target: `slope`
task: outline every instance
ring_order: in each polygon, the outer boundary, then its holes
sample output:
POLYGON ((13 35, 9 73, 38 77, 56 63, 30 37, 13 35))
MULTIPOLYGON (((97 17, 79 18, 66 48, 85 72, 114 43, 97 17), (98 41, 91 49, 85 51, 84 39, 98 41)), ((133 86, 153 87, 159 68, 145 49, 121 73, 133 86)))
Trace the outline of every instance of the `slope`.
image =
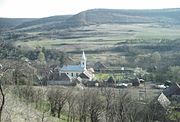
POLYGON ((109 24, 116 23, 120 24, 139 23, 164 23, 179 24, 180 19, 179 15, 180 11, 180 9, 166 9, 148 10, 129 10, 103 9, 91 9, 93 10, 89 10, 85 11, 73 16, 63 23, 59 27, 65 28, 70 27, 74 27, 87 25, 96 24, 109 24))
POLYGON ((61 16, 54 16, 48 17, 37 19, 33 21, 31 21, 25 22, 20 25, 16 26, 15 29, 26 28, 27 27, 39 25, 44 26, 49 25, 47 24, 52 25, 54 23, 60 23, 64 21, 68 18, 72 16, 70 15, 63 15, 61 16))
POLYGON ((12 28, 21 24, 25 22, 31 21, 36 19, 32 18, 0 18, 0 26, 1 30, 6 29, 12 28))

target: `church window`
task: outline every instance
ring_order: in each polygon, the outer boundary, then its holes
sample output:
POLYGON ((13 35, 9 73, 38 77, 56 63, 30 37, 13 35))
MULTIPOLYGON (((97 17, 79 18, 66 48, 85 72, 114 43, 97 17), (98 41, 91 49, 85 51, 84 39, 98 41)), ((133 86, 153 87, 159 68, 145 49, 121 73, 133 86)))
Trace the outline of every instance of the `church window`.
POLYGON ((72 78, 73 77, 73 73, 71 73, 72 78))
POLYGON ((76 73, 77 78, 78 77, 78 73, 76 73))

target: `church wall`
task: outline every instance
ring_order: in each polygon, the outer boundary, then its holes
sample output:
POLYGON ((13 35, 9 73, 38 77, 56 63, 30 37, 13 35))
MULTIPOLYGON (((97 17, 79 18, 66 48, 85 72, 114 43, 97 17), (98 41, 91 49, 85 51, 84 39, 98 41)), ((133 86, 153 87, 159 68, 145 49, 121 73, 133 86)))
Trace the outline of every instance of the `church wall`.
POLYGON ((72 73, 72 71, 66 72, 62 72, 61 70, 61 73, 65 73, 70 77, 77 78, 80 74, 81 73, 83 72, 77 72, 73 71, 72 73))

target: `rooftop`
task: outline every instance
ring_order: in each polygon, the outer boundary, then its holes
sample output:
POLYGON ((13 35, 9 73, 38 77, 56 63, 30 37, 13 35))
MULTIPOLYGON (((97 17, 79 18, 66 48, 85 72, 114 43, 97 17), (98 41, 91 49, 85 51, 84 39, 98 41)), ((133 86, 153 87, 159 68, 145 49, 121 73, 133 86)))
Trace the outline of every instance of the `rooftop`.
POLYGON ((158 98, 159 99, 157 99, 159 103, 163 108, 167 108, 170 104, 171 103, 167 97, 162 93, 161 93, 158 98))
POLYGON ((81 72, 85 70, 80 66, 82 65, 65 65, 60 69, 63 71, 80 71, 81 72))

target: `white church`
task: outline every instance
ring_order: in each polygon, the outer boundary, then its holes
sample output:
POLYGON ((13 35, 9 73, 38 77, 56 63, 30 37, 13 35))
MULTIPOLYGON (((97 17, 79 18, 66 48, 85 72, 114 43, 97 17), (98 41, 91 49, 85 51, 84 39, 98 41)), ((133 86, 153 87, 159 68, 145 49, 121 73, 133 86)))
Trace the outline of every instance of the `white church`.
POLYGON ((94 73, 93 75, 94 70, 91 68, 87 69, 86 65, 87 63, 87 59, 83 50, 81 60, 79 65, 65 65, 59 70, 60 76, 61 74, 65 74, 71 79, 78 79, 76 78, 86 79, 87 81, 91 81, 94 77, 94 73))

